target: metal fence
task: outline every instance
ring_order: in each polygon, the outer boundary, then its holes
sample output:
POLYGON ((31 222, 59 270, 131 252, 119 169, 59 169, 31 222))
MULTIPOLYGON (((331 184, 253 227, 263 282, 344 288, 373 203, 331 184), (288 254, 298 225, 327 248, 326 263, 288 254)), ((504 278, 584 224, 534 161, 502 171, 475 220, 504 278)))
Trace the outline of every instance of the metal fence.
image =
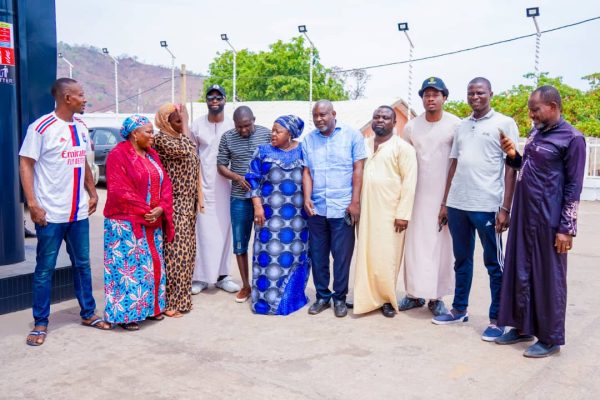
POLYGON ((600 139, 596 138, 586 138, 587 144, 587 153, 588 151, 586 174, 589 177, 600 177, 600 139))
MULTIPOLYGON (((586 137, 586 150, 587 154, 586 169, 586 177, 600 177, 600 138, 590 137, 586 137)), ((522 137, 519 143, 519 148, 522 150, 525 144, 525 139, 522 137)))

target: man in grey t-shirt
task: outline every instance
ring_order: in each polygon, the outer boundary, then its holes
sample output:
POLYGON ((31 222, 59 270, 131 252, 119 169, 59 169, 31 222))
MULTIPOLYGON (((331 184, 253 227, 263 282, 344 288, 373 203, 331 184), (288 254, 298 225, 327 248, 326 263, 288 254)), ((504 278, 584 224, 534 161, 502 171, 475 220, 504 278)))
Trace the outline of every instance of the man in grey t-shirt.
POLYGON ((483 341, 492 341, 503 334, 504 328, 496 326, 502 281, 503 259, 501 234, 508 226, 516 176, 515 171, 505 166, 505 156, 500 144, 501 135, 509 136, 514 142, 518 142, 518 129, 514 120, 491 109, 490 100, 493 95, 490 82, 486 78, 477 77, 468 84, 467 95, 468 103, 473 112, 470 116, 462 120, 457 130, 450 155, 451 163, 448 175, 444 199, 441 206, 439 222, 444 224, 447 220, 452 239, 455 262, 455 291, 452 310, 448 313, 433 318, 432 323, 442 325, 468 321, 467 309, 473 274, 473 257, 475 242, 475 230, 478 234, 484 250, 484 263, 489 273, 491 296, 492 300, 489 311, 490 324, 482 334, 483 341))
POLYGON ((252 202, 246 193, 251 189, 244 177, 247 171, 251 158, 259 145, 270 142, 271 138, 271 131, 265 127, 254 124, 255 118, 251 109, 246 106, 240 106, 234 112, 233 117, 235 128, 224 133, 220 141, 217 162, 218 173, 232 181, 230 207, 233 241, 233 249, 240 272, 243 286, 236 296, 236 302, 244 303, 251 295, 251 288, 249 282, 248 246, 253 225, 254 211, 252 202))

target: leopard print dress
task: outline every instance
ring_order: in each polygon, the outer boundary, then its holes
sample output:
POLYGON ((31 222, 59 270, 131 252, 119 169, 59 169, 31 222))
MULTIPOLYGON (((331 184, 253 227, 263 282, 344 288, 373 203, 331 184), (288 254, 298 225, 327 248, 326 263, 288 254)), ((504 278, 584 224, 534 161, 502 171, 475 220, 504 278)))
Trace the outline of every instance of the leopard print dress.
POLYGON ((164 256, 166 265, 167 281, 166 292, 167 310, 177 310, 184 312, 191 310, 192 305, 191 294, 192 277, 194 268, 196 252, 196 231, 195 227, 198 196, 198 182, 200 171, 200 164, 194 143, 186 136, 175 137, 160 131, 154 138, 154 146, 172 183, 173 189, 173 217, 175 228, 175 238, 171 243, 164 242, 164 256))

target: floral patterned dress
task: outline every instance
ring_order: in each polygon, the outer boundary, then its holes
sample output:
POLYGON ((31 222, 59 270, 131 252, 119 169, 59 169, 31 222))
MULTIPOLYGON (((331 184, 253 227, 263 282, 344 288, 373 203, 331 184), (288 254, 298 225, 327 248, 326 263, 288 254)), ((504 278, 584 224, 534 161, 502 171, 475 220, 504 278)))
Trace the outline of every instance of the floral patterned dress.
MULTIPOLYGON (((104 317, 107 322, 114 323, 128 323, 141 321, 150 316, 158 315, 165 309, 165 295, 166 283, 165 264, 163 256, 163 229, 141 226, 142 237, 136 237, 132 224, 128 221, 106 218, 104 222, 104 260, 105 308, 104 317)), ((149 206, 154 209, 158 204, 164 176, 162 170, 149 154, 143 161, 145 167, 149 173, 148 191, 146 200, 149 206)))

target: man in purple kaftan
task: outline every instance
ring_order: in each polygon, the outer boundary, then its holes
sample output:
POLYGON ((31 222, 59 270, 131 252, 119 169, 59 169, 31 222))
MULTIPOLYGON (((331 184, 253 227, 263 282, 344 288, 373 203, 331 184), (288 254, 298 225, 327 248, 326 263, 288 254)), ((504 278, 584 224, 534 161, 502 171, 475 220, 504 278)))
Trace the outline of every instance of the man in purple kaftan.
POLYGON ((542 86, 533 92, 528 103, 529 115, 535 125, 527 140, 522 158, 516 151, 514 143, 504 136, 501 140, 503 148, 507 154, 507 164, 519 170, 506 251, 498 324, 514 327, 495 340, 497 344, 508 344, 533 340, 534 335, 538 341, 524 352, 525 357, 545 357, 557 352, 565 342, 565 320, 567 289, 567 253, 572 247, 572 239, 576 234, 577 209, 582 188, 586 157, 585 140, 583 134, 561 118, 562 104, 558 91, 553 86, 542 86))

